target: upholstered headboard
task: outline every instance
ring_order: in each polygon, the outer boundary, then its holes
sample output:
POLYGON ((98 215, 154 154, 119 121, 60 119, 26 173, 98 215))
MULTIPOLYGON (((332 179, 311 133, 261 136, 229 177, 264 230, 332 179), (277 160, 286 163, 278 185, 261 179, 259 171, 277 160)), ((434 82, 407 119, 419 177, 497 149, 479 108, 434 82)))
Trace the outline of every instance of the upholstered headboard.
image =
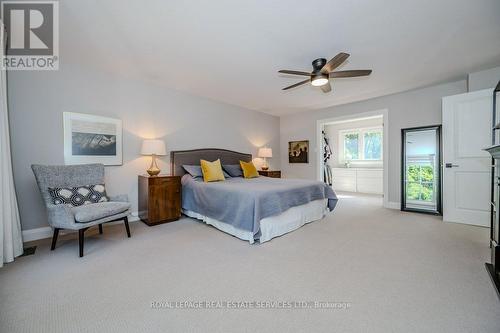
POLYGON ((172 175, 181 176, 186 173, 182 166, 183 165, 200 165, 200 159, 212 161, 220 159, 222 164, 239 164, 240 160, 247 162, 252 161, 252 155, 223 149, 211 148, 204 148, 206 149, 201 149, 178 151, 172 151, 170 155, 171 167, 171 171, 172 175))

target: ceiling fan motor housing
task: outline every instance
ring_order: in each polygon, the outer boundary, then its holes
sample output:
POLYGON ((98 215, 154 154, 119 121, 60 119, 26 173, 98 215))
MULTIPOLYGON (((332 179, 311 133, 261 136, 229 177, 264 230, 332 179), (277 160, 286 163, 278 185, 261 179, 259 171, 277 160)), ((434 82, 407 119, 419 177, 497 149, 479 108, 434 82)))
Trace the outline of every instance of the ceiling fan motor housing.
POLYGON ((316 59, 312 62, 313 70, 314 73, 319 72, 327 62, 328 61, 324 58, 319 58, 317 59, 316 59))

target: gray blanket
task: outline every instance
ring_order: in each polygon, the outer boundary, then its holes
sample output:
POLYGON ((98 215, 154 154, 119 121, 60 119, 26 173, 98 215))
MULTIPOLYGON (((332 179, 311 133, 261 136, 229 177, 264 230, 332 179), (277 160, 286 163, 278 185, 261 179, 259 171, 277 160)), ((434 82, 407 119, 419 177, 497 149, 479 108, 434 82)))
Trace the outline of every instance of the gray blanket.
POLYGON ((306 204, 312 201, 322 199, 328 199, 328 207, 330 211, 334 209, 338 200, 335 193, 330 186, 318 181, 295 179, 280 179, 265 177, 246 179, 240 177, 230 178, 220 182, 204 183, 202 179, 193 177, 187 174, 182 177, 182 208, 232 225, 237 228, 248 231, 252 231, 257 238, 260 234, 260 220, 267 217, 278 215, 292 207, 306 204))

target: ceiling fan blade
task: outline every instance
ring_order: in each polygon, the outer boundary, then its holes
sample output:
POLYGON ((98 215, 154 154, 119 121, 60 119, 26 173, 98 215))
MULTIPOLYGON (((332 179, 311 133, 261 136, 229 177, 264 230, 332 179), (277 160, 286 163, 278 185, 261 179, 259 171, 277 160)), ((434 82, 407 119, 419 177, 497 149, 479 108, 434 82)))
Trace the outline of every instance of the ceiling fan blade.
POLYGON ((301 71, 287 70, 281 70, 277 71, 280 73, 287 74, 298 75, 311 76, 311 73, 301 71))
POLYGON ((331 91, 332 89, 329 81, 328 83, 321 86, 321 90, 325 93, 327 93, 331 91))
POLYGON ((342 78, 353 77, 366 76, 371 74, 372 70, 348 70, 344 71, 339 71, 330 73, 329 76, 331 78, 342 78))
POLYGON ((305 79, 307 80, 302 81, 287 87, 286 87, 281 90, 286 90, 294 88, 309 82, 311 81, 309 79, 305 79))
POLYGON ((341 65, 350 55, 346 53, 341 52, 325 64, 321 70, 322 73, 327 74, 331 73, 334 69, 341 65))

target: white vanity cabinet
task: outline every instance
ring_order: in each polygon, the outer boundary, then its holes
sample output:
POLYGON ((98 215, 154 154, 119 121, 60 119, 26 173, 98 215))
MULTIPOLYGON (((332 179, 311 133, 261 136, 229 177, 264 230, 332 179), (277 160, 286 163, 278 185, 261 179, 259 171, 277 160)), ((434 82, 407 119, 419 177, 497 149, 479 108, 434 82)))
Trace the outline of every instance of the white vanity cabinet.
POLYGON ((350 168, 332 168, 332 186, 334 190, 352 192, 357 192, 357 184, 356 180, 357 178, 356 173, 356 169, 350 168))
POLYGON ((332 168, 333 186, 333 190, 341 191, 365 193, 376 194, 383 194, 383 169, 377 168, 332 168))

